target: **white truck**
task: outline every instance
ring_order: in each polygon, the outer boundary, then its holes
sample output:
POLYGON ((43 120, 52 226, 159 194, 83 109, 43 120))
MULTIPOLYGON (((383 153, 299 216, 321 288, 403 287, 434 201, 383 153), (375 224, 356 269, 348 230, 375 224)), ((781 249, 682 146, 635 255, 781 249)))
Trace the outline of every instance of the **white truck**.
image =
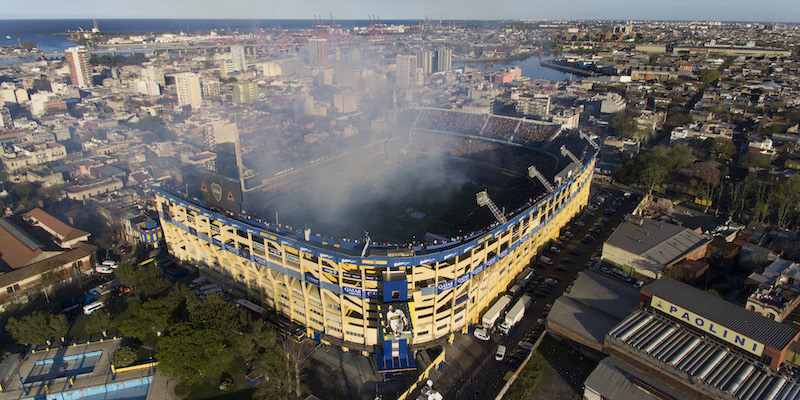
POLYGON ((482 326, 475 329, 474 334, 476 337, 482 340, 489 340, 489 331, 492 329, 502 313, 506 308, 513 298, 509 295, 504 295, 495 302, 483 316, 482 321, 482 326))
POLYGON ((517 323, 522 319, 524 315, 526 310, 531 302, 531 297, 527 295, 523 295, 514 305, 509 311, 506 315, 504 321, 499 325, 498 329, 504 334, 508 334, 513 327, 517 323))

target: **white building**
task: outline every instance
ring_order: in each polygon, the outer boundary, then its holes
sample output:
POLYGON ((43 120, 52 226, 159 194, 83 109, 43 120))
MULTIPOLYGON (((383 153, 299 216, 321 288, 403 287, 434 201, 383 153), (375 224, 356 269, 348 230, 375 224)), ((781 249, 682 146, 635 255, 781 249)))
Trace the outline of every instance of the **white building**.
POLYGON ((91 76, 91 67, 89 64, 89 58, 88 53, 85 47, 80 46, 78 47, 72 47, 65 50, 65 55, 66 61, 69 67, 71 79, 73 85, 81 88, 85 88, 92 85, 91 76))
POLYGON ((233 64, 234 70, 238 71, 242 71, 246 70, 246 64, 245 51, 243 46, 239 45, 232 45, 231 48, 231 60, 233 64))
POLYGON ((262 72, 265 77, 277 77, 282 75, 282 69, 279 63, 273 62, 266 62, 261 64, 262 72))
POLYGON ((189 105, 193 108, 197 108, 202 107, 203 103, 202 92, 199 76, 194 73, 187 72, 174 75, 178 99, 178 105, 181 106, 189 105))

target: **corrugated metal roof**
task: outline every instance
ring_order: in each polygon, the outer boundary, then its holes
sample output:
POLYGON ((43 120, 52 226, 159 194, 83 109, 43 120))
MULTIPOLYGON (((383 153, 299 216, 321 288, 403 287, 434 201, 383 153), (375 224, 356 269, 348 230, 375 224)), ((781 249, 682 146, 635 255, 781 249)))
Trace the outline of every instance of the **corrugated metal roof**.
POLYGON ((783 349, 789 345, 798 333, 797 329, 771 320, 755 312, 751 311, 671 278, 664 277, 642 288, 643 292, 650 293, 698 315, 773 348, 783 349))

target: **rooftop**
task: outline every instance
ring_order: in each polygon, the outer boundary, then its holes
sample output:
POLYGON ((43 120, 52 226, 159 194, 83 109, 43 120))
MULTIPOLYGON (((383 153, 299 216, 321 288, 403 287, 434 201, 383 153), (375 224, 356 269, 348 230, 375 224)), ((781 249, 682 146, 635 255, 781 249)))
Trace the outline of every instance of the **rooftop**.
POLYGON ((678 392, 630 365, 613 357, 607 357, 601 361, 585 382, 584 386, 600 393, 604 398, 613 399, 640 400, 650 400, 668 398, 678 400, 689 400, 690 398, 678 392))
POLYGON ((628 221, 622 222, 605 243, 610 245, 642 256, 664 266, 668 266, 680 260, 685 254, 698 247, 711 242, 711 238, 686 228, 660 221, 643 218, 636 222, 628 221))
POLYGON ((702 317, 715 322, 765 345, 777 349, 784 349, 795 339, 800 331, 792 327, 774 321, 754 312, 668 277, 664 277, 642 288, 643 293, 657 296, 702 317))

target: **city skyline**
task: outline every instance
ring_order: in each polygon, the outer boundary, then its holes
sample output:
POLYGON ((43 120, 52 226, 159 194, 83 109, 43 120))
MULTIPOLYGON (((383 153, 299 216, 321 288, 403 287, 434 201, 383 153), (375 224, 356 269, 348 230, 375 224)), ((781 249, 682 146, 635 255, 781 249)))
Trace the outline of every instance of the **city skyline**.
POLYGON ((379 15, 383 20, 407 19, 488 20, 523 19, 553 19, 648 20, 701 20, 724 21, 779 22, 800 23, 800 6, 792 0, 773 1, 768 7, 757 7, 754 3, 741 0, 733 1, 712 0, 700 3, 683 0, 675 2, 645 2, 629 0, 590 2, 583 0, 569 0, 565 1, 539 0, 531 2, 520 0, 507 0, 489 3, 474 0, 457 2, 452 0, 429 2, 419 0, 379 3, 362 0, 333 1, 263 2, 252 0, 240 0, 223 4, 220 0, 171 0, 164 2, 145 0, 135 3, 116 1, 101 3, 89 0, 78 0, 67 3, 51 0, 45 0, 34 4, 23 2, 6 5, 4 19, 84 19, 93 16, 100 19, 313 19, 316 14, 328 18, 331 13, 334 19, 368 19, 369 15, 379 15))

